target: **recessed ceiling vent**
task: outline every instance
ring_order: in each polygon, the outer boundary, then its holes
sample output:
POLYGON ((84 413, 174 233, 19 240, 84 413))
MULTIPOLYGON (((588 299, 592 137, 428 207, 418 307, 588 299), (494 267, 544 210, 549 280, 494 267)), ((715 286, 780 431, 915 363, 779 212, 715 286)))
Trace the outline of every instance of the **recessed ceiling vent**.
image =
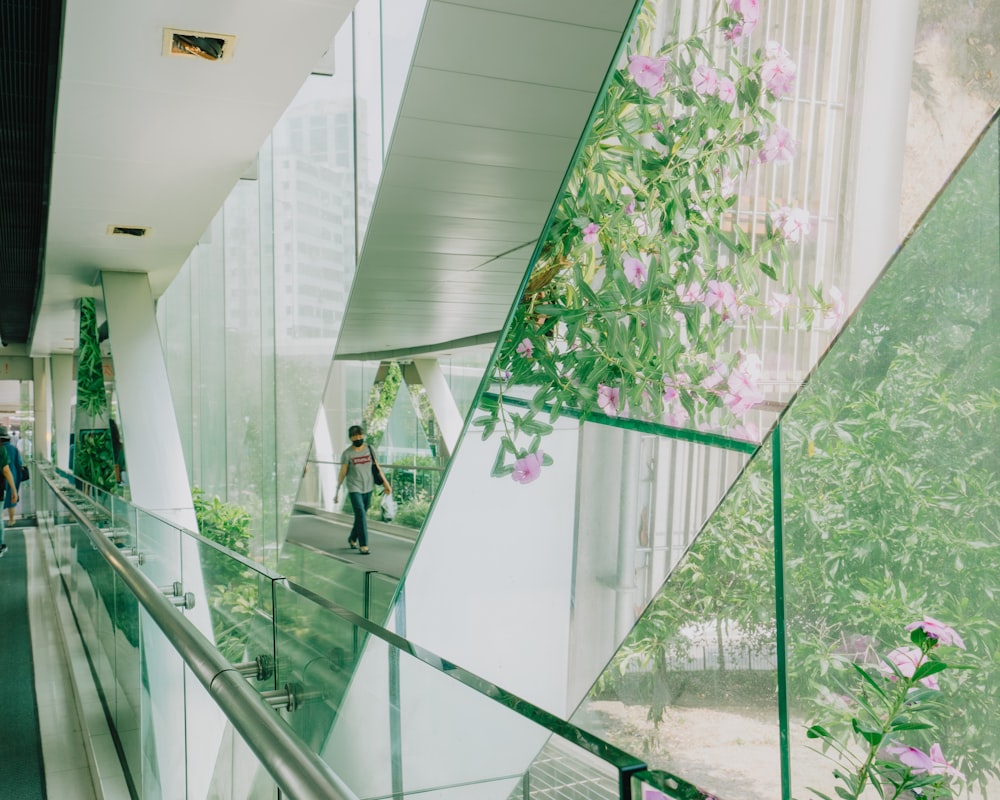
POLYGON ((149 233, 151 229, 147 227, 121 226, 109 225, 107 231, 108 235, 140 238, 145 236, 149 233))
POLYGON ((165 28, 163 32, 163 46, 162 55, 167 56, 182 56, 193 57, 211 61, 227 61, 231 58, 236 36, 234 35, 221 34, 165 28))

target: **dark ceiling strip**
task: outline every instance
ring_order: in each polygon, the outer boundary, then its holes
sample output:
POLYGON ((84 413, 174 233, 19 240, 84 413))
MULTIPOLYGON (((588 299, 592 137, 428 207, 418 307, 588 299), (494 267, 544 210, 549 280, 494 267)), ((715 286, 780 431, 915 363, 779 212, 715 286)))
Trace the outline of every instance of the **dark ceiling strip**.
POLYGON ((0 0, 0 343, 27 343, 32 326, 40 291, 50 194, 55 111, 64 0, 0 0))

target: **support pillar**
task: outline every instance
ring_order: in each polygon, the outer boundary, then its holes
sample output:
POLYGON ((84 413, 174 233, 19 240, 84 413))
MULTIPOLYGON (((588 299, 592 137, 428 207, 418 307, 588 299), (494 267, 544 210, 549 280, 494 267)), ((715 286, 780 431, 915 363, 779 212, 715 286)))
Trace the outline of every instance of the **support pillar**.
POLYGON ((74 357, 69 355, 52 355, 50 359, 52 391, 53 421, 55 432, 55 463, 61 470, 69 470, 70 436, 72 432, 72 407, 75 395, 75 383, 73 375, 74 357))
POLYGON ((454 452, 461 434, 463 419, 439 364, 436 359, 414 359, 413 365, 427 394, 427 397, 441 434, 441 439, 446 449, 446 456, 450 457, 454 452))
POLYGON ((176 420, 148 277, 140 273, 103 272, 102 279, 112 358, 114 364, 119 407, 132 502, 186 529, 197 530, 187 470, 176 420))
POLYGON ((37 458, 48 459, 51 453, 52 429, 49 383, 49 365, 46 358, 32 358, 33 378, 33 419, 32 456, 37 458))

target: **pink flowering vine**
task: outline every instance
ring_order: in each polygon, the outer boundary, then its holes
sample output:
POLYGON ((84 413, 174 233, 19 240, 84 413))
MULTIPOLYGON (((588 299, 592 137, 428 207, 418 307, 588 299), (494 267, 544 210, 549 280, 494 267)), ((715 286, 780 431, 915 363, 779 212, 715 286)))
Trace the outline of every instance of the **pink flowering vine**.
POLYGON ((531 358, 534 350, 534 346, 530 339, 525 338, 516 346, 516 352, 524 358, 531 358))
POLYGON ((777 100, 790 94, 796 77, 797 67, 787 51, 778 42, 769 41, 765 48, 766 59, 761 69, 761 78, 765 86, 777 100))

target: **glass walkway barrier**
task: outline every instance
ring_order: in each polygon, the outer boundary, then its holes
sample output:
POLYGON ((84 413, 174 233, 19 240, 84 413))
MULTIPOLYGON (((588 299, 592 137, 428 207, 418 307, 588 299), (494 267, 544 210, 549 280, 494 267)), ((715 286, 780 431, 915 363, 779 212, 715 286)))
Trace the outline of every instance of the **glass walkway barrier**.
MULTIPOLYGON (((61 582, 72 608, 136 797, 233 798, 498 798, 648 798, 652 787, 671 800, 696 800, 709 797, 689 783, 666 773, 645 774, 646 763, 572 724, 435 655, 352 610, 219 546, 40 463, 39 526, 51 540, 61 582)), ((382 613, 388 604, 379 600, 372 611, 382 613)))

